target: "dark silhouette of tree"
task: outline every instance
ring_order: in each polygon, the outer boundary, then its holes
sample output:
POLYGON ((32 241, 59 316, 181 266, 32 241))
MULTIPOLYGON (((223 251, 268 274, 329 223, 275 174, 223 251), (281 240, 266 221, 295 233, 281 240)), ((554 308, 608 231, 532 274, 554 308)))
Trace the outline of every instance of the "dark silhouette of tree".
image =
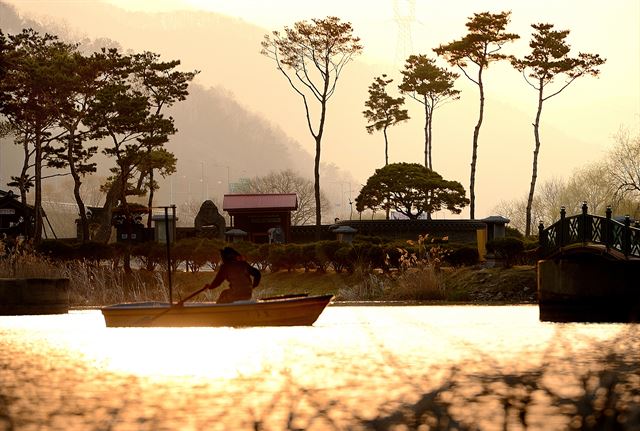
POLYGON ((17 183, 21 188, 22 203, 26 203, 26 188, 33 182, 35 193, 34 201, 35 223, 33 237, 35 244, 40 241, 43 229, 42 216, 42 168, 52 140, 56 138, 54 134, 60 114, 69 104, 69 61, 75 50, 76 46, 61 42, 55 36, 47 34, 42 35, 31 29, 25 29, 21 33, 8 36, 8 50, 5 45, 5 76, 0 82, 0 111, 10 124, 25 152, 23 172, 17 183), (26 170, 33 165, 34 170, 33 178, 26 174, 26 170), (29 162, 33 155, 33 163, 29 162))
POLYGON ((600 73, 598 68, 606 61, 597 54, 580 53, 574 58, 569 57, 570 47, 565 40, 569 34, 569 30, 554 30, 553 24, 533 24, 532 27, 535 31, 529 45, 532 51, 522 59, 512 58, 511 62, 515 68, 521 71, 525 80, 538 93, 536 117, 533 124, 535 144, 533 155, 532 176, 526 210, 526 220, 525 235, 530 235, 532 223, 531 215, 537 175, 537 162, 541 143, 539 129, 543 103, 547 100, 559 94, 578 78, 585 75, 596 76, 600 73), (564 82, 545 93, 558 76, 566 77, 564 82))
MULTIPOLYGON (((132 56, 132 67, 133 75, 140 84, 143 92, 147 97, 152 114, 157 116, 161 114, 164 109, 170 107, 179 101, 185 100, 188 94, 188 85, 199 71, 183 72, 175 70, 180 64, 179 60, 164 62, 159 61, 159 54, 148 52, 144 52, 132 56)), ((173 174, 176 169, 176 158, 164 148, 158 148, 158 144, 164 144, 162 136, 155 136, 156 130, 152 128, 145 136, 143 142, 147 156, 140 166, 139 189, 148 191, 148 204, 149 210, 147 226, 151 228, 151 208, 153 204, 154 192, 159 187, 154 178, 154 172, 158 171, 162 177, 173 174)))
POLYGON ((77 205, 80 218, 80 225, 83 243, 90 240, 89 225, 85 205, 80 192, 83 178, 88 174, 96 173, 96 163, 91 161, 98 149, 96 145, 90 146, 86 143, 91 140, 94 131, 84 123, 92 103, 101 87, 106 82, 109 71, 102 55, 97 54, 87 57, 77 52, 69 59, 70 63, 68 68, 69 102, 65 109, 61 111, 57 124, 65 132, 56 139, 61 145, 52 150, 51 158, 46 165, 60 169, 67 168, 74 182, 73 193, 77 205))
MULTIPOLYGON (((150 153, 161 148, 168 141, 168 137, 176 132, 172 118, 165 118, 162 112, 158 114, 153 110, 149 95, 145 92, 135 73, 136 67, 131 56, 123 56, 115 48, 103 52, 114 73, 110 75, 107 83, 98 91, 85 122, 95 131, 95 137, 107 138, 111 144, 102 150, 104 154, 115 159, 115 166, 111 168, 112 174, 102 188, 107 194, 105 205, 106 209, 104 222, 110 222, 114 201, 118 202, 118 212, 123 226, 132 226, 136 221, 136 215, 129 207, 127 196, 140 196, 144 194, 143 178, 153 164, 150 153)), ((124 262, 125 271, 130 271, 129 253, 127 251, 124 262)), ((175 165, 175 157, 167 159, 175 165)), ((98 240, 106 240, 102 232, 98 240)))
POLYGON ((353 57, 362 51, 359 38, 354 36, 351 23, 342 23, 338 17, 326 17, 328 18, 296 22, 292 28, 285 27, 284 34, 274 30, 270 35, 266 35, 262 43, 262 54, 274 60, 277 68, 285 77, 295 92, 302 98, 305 110, 308 128, 315 142, 314 185, 316 225, 316 237, 320 237, 321 217, 320 166, 321 146, 325 123, 328 102, 335 92, 338 79, 345 65, 351 61, 353 57), (313 124, 311 100, 316 100, 319 105, 319 112, 316 125, 313 124))
POLYGON ((412 55, 406 60, 405 69, 401 71, 403 75, 403 82, 399 87, 400 91, 407 94, 415 100, 424 105, 425 113, 425 124, 424 129, 425 135, 424 166, 433 170, 432 159, 432 129, 433 113, 436 108, 447 101, 459 99, 460 91, 453 88, 454 82, 459 75, 437 66, 434 60, 428 58, 424 55, 412 55))
POLYGON ((411 219, 417 219, 423 214, 430 214, 445 208, 456 214, 460 213, 462 208, 470 202, 465 196, 465 190, 459 182, 445 180, 436 172, 416 163, 403 163, 390 164, 375 171, 374 175, 369 178, 356 199, 356 209, 360 212, 367 208, 374 210, 391 208, 411 219))
POLYGON ((440 46, 433 51, 442 56, 453 66, 457 66, 469 80, 478 86, 480 99, 479 114, 478 120, 474 129, 469 190, 470 194, 470 218, 475 219, 475 180, 478 144, 479 134, 483 119, 485 99, 484 95, 483 74, 491 62, 507 59, 506 55, 499 53, 503 45, 519 38, 518 34, 506 33, 505 29, 510 20, 510 12, 503 12, 495 14, 488 12, 474 13, 466 23, 468 34, 458 40, 440 46), (474 64, 477 68, 477 73, 474 78, 468 70, 470 63, 474 64))
POLYGON ((365 103, 366 110, 362 112, 369 124, 365 128, 370 135, 375 131, 383 130, 385 146, 385 166, 388 165, 388 138, 387 131, 388 127, 409 119, 408 111, 400 108, 404 105, 404 97, 395 98, 389 95, 386 90, 387 85, 394 81, 391 79, 384 79, 388 76, 384 74, 380 77, 376 77, 373 82, 369 87, 369 98, 365 103))

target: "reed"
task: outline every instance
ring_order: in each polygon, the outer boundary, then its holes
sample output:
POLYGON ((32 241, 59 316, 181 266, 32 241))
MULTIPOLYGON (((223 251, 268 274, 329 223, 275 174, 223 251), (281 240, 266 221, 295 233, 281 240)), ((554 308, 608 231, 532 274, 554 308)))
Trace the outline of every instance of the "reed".
POLYGON ((447 295, 439 273, 432 265, 423 265, 418 267, 413 267, 405 270, 386 273, 372 271, 367 268, 356 268, 353 275, 350 279, 348 285, 343 285, 338 292, 337 299, 348 301, 365 301, 369 300, 380 301, 416 301, 439 300, 447 299, 447 295))
POLYGON ((69 300, 71 306, 97 306, 111 303, 148 300, 168 301, 168 293, 162 272, 134 271, 128 273, 119 268, 115 269, 108 265, 103 265, 93 262, 76 260, 65 262, 54 261, 32 254, 12 254, 0 260, 0 278, 69 278, 69 300))

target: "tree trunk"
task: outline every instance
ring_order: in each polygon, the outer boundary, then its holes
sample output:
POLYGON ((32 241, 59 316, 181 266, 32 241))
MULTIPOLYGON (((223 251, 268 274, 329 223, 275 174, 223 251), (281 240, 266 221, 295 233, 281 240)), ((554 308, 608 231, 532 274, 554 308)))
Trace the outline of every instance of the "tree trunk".
POLYGON ((433 155, 432 146, 432 128, 433 108, 432 104, 429 110, 429 114, 427 120, 427 135, 428 157, 428 166, 425 166, 432 170, 433 170, 432 163, 432 153, 433 155))
POLYGON ((316 151, 314 165, 314 187, 315 207, 316 223, 315 236, 316 240, 320 240, 321 236, 321 210, 320 187, 320 175, 319 170, 320 164, 321 142, 321 138, 318 136, 316 136, 315 141, 316 147, 316 151))
POLYGON ((42 174, 42 136, 39 130, 39 124, 35 124, 38 129, 36 133, 34 145, 35 147, 35 167, 34 165, 35 176, 34 180, 35 184, 35 197, 34 201, 35 221, 35 227, 33 237, 33 241, 34 245, 39 244, 41 240, 43 227, 42 209, 41 205, 42 201, 42 190, 41 186, 42 174))
POLYGON ((474 129, 471 166, 470 181, 470 219, 475 219, 475 180, 477 156, 478 141, 480 129, 483 121, 484 101, 484 92, 482 80, 482 73, 483 69, 481 66, 478 73, 478 84, 480 95, 479 117, 476 125, 474 129))
POLYGON ((538 106, 535 121, 533 125, 534 129, 535 147, 533 154, 532 175, 526 210, 526 217, 525 236, 529 236, 531 233, 532 217, 532 208, 536 182, 537 178, 537 161, 539 153, 540 145, 539 127, 541 114, 543 103, 543 84, 541 79, 538 96, 538 106))
POLYGON ((152 168, 149 173, 149 184, 150 184, 149 188, 148 207, 148 212, 147 227, 151 229, 152 221, 152 208, 154 196, 154 189, 153 185, 154 179, 154 172, 153 168, 152 168))
POLYGON ((90 240, 89 225, 86 213, 86 209, 84 203, 80 194, 81 182, 80 178, 75 169, 72 169, 72 176, 74 180, 74 188, 73 192, 78 208, 80 218, 82 241, 84 243, 90 240))
POLYGON ((74 182, 74 188, 73 192, 78 208, 79 215, 80 217, 81 237, 82 242, 84 243, 90 240, 89 228, 85 205, 81 197, 80 192, 81 184, 82 184, 80 176, 77 172, 73 156, 73 134, 70 137, 70 144, 67 149, 67 161, 69 165, 69 169, 74 182))
POLYGON ((388 164, 388 140, 387 131, 387 127, 386 125, 383 129, 383 132, 385 144, 385 166, 389 165, 388 164))
POLYGON ((114 206, 117 202, 119 194, 121 177, 119 175, 114 181, 106 195, 103 207, 102 217, 100 221, 100 226, 95 236, 95 240, 103 243, 107 243, 111 235, 112 225, 112 211, 114 206))
POLYGON ((429 168, 429 158, 430 160, 429 151, 429 131, 428 126, 430 114, 429 116, 429 108, 427 96, 425 94, 424 98, 425 116, 424 136, 425 134, 424 155, 424 163, 425 167, 429 168))
POLYGON ((24 152, 23 164, 20 176, 19 185, 18 183, 20 193, 21 201, 22 205, 27 205, 27 190, 26 185, 28 177, 29 162, 30 158, 29 153, 29 146, 27 138, 25 132, 25 139, 23 143, 23 154, 24 152))
MULTIPOLYGON (((385 142, 385 166, 389 165, 388 164, 388 143, 387 128, 386 125, 383 129, 383 133, 385 142)), ((385 219, 389 221, 390 213, 390 209, 388 205, 389 199, 388 195, 386 199, 387 199, 385 207, 385 219)))
MULTIPOLYGON (((316 212, 316 225, 315 234, 316 240, 320 240, 321 236, 321 206, 320 183, 320 172, 319 172, 321 156, 321 143, 323 134, 323 130, 326 116, 326 99, 321 100, 321 112, 318 132, 315 136, 316 150, 314 165, 314 188, 316 212)), ((326 95, 328 88, 328 81, 325 79, 324 94, 326 95)), ((306 115, 309 115, 308 111, 306 115)))

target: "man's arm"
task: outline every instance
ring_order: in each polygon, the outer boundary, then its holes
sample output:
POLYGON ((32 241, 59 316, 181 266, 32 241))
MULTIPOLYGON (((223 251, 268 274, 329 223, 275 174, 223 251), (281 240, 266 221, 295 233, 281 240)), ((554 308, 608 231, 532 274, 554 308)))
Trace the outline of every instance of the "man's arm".
POLYGON ((222 264, 219 269, 219 270, 214 279, 209 285, 210 290, 215 288, 222 284, 226 278, 226 272, 227 274, 226 265, 222 264))

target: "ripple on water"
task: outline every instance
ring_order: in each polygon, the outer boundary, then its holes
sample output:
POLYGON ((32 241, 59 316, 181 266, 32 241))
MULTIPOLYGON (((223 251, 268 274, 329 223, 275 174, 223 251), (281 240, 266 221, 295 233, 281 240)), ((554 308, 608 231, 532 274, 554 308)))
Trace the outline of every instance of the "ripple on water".
MULTIPOLYGON (((565 429, 569 418, 552 404, 561 397, 574 398, 585 394, 579 376, 602 371, 609 352, 631 367, 620 375, 637 384, 640 365, 640 344, 637 325, 554 324, 538 322, 537 307, 418 306, 379 307, 329 307, 313 327, 265 328, 106 328, 98 310, 73 311, 67 315, 0 317, 0 425, 13 429, 111 429, 115 430, 254 429, 257 423, 265 429, 283 430, 289 421, 300 429, 323 429, 331 422, 341 429, 352 429, 374 418, 382 423, 400 411, 418 414, 424 409, 478 425, 482 429, 500 428, 503 418, 501 401, 508 397, 515 403, 527 399, 527 420, 531 429, 565 429)), ((514 429, 519 429, 519 419, 515 413, 507 419, 514 429)), ((630 402, 640 406, 640 394, 635 401, 631 392, 630 402)))

